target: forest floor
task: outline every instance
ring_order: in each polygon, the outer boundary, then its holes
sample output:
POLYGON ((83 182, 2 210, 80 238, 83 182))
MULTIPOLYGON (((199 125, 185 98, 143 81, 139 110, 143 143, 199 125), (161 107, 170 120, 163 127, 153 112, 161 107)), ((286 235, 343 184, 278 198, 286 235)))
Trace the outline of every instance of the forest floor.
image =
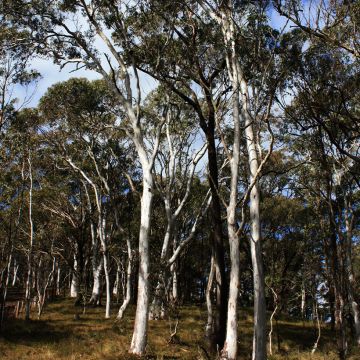
MULTIPOLYGON (((40 320, 34 320, 27 322, 21 319, 13 319, 5 321, 0 337, 0 360, 7 360, 76 360, 81 359, 88 360, 103 359, 101 360, 132 359, 127 353, 131 338, 134 318, 134 308, 130 308, 125 315, 125 319, 117 323, 113 323, 117 309, 113 309, 113 319, 104 320, 104 307, 87 308, 85 314, 80 313, 80 319, 74 320, 75 313, 83 309, 73 307, 73 300, 65 299, 50 303, 46 308, 40 320)), ((204 308, 192 306, 181 308, 177 342, 173 344, 168 343, 170 336, 170 324, 169 320, 157 321, 149 321, 149 335, 146 359, 207 359, 206 344, 204 337, 204 326, 206 319, 206 312, 204 308)), ((337 359, 335 348, 335 336, 329 329, 327 325, 323 325, 318 350, 311 356, 311 350, 317 337, 317 332, 312 322, 305 323, 290 321, 283 319, 278 321, 278 332, 274 328, 273 345, 273 355, 268 359, 301 359, 326 360, 337 359), (278 335, 281 342, 280 352, 278 350, 278 335)), ((252 326, 251 309, 240 311, 239 359, 251 359, 252 326)), ((360 359, 360 353, 353 349, 349 359, 353 360, 360 359)))

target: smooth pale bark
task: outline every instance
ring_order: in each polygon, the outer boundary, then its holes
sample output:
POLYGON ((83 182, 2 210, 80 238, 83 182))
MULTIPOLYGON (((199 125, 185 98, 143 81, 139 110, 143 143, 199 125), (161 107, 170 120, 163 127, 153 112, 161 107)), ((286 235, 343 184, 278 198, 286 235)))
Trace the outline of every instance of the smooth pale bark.
POLYGON ((237 232, 236 217, 236 213, 238 189, 238 179, 240 156, 240 119, 239 96, 238 86, 239 80, 239 75, 237 69, 237 56, 235 46, 235 31, 233 22, 230 19, 231 13, 223 12, 221 15, 222 29, 225 42, 228 48, 228 53, 226 58, 228 71, 233 89, 232 101, 233 107, 233 144, 230 162, 231 177, 229 202, 227 208, 227 226, 229 241, 231 266, 230 271, 229 297, 228 301, 226 331, 226 336, 224 346, 221 353, 221 359, 234 360, 237 358, 237 344, 238 308, 237 310, 239 291, 240 263, 239 236, 237 232))
POLYGON ((105 318, 108 319, 110 318, 111 298, 111 293, 110 278, 109 274, 108 257, 108 252, 106 251, 104 251, 103 255, 104 271, 105 275, 106 293, 106 299, 105 314, 105 318))
POLYGON ((99 263, 93 270, 93 281, 92 294, 89 303, 95 305, 100 305, 101 284, 101 275, 103 267, 103 258, 101 258, 99 263))
POLYGON ((224 346, 222 350, 221 357, 222 359, 233 360, 237 358, 237 333, 238 321, 237 308, 239 292, 240 261, 239 244, 239 237, 236 226, 236 209, 237 199, 238 177, 239 162, 240 156, 239 152, 240 136, 239 111, 239 98, 238 93, 236 90, 233 95, 233 110, 234 132, 234 143, 232 157, 230 161, 231 173, 231 183, 230 200, 227 209, 227 224, 230 249, 230 261, 231 263, 230 274, 229 295, 227 313, 227 317, 226 336, 224 346))
POLYGON ((172 299, 173 303, 177 303, 178 299, 178 286, 177 269, 177 265, 175 261, 171 266, 171 269, 170 269, 172 276, 172 299))
POLYGON ((256 145, 256 141, 251 118, 248 114, 246 106, 244 110, 245 118, 245 130, 248 155, 248 162, 250 170, 250 184, 254 184, 250 194, 250 235, 251 255, 253 271, 254 297, 254 324, 253 347, 252 360, 261 360, 266 358, 266 313, 265 290, 264 273, 263 268, 261 242, 260 213, 260 190, 258 180, 256 179, 259 168, 259 164, 257 156, 256 145))
POLYGON ((34 243, 34 227, 32 213, 32 208, 33 204, 32 200, 33 192, 33 186, 32 165, 31 158, 30 153, 28 157, 29 173, 30 184, 29 193, 29 213, 30 235, 30 241, 28 253, 28 268, 26 285, 25 304, 25 320, 30 320, 31 297, 31 291, 33 278, 32 275, 33 251, 34 243))
POLYGON ((303 321, 305 318, 305 313, 306 299, 306 295, 305 286, 303 283, 301 291, 301 315, 303 321))
POLYGON ((106 319, 110 318, 111 300, 111 289, 109 269, 108 260, 108 248, 107 250, 108 241, 106 233, 106 223, 105 214, 102 213, 102 209, 100 204, 101 200, 98 195, 98 192, 96 191, 98 210, 98 234, 100 239, 103 262, 104 271, 105 277, 106 297, 105 314, 106 319))
POLYGON ((123 302, 119 310, 117 317, 118 320, 121 320, 123 318, 125 310, 130 302, 131 298, 131 286, 132 266, 132 252, 130 239, 131 238, 127 237, 127 244, 128 260, 126 276, 126 292, 124 297, 123 302))
POLYGON ((76 254, 74 254, 74 262, 73 267, 71 284, 70 291, 70 297, 73 298, 77 298, 79 295, 79 288, 78 269, 78 264, 76 254))
MULTIPOLYGON (((170 268, 172 285, 172 296, 171 294, 173 304, 177 304, 178 302, 178 265, 177 261, 175 261, 171 264, 170 268)), ((177 248, 178 244, 178 242, 176 236, 174 236, 173 241, 173 252, 174 254, 177 248)))
POLYGON ((56 295, 60 295, 60 285, 61 273, 61 269, 59 263, 57 263, 57 271, 56 288, 56 295))
POLYGON ((17 279, 17 275, 19 267, 19 263, 18 265, 15 257, 14 259, 13 272, 12 284, 10 285, 15 286, 17 279))
MULTIPOLYGON (((92 244, 92 250, 93 254, 92 261, 93 279, 93 283, 92 294, 89 303, 95 305, 100 305, 101 283, 101 275, 103 267, 103 256, 99 260, 98 237, 96 236, 95 225, 92 221, 90 225, 92 244)), ((88 195, 88 207, 91 214, 92 210, 91 201, 88 195)))
POLYGON ((151 169, 143 160, 143 186, 141 202, 141 216, 139 238, 139 266, 138 289, 137 303, 134 328, 130 349, 129 351, 134 354, 141 355, 143 354, 146 346, 147 340, 148 312, 149 314, 149 239, 151 220, 151 214, 153 195, 153 181, 151 169))

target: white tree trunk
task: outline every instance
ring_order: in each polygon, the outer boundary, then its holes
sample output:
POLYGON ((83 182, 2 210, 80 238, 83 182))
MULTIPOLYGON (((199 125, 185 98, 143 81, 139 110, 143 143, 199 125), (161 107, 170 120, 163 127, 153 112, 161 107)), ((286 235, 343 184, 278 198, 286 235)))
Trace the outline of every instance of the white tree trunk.
POLYGON ((108 255, 108 248, 107 250, 108 241, 106 233, 106 221, 105 214, 102 213, 101 202, 101 198, 96 191, 97 200, 98 214, 98 233, 102 249, 102 254, 105 277, 106 296, 105 317, 106 319, 110 318, 111 298, 111 289, 109 272, 108 255))
POLYGON ((32 198, 33 184, 32 167, 31 156, 30 153, 28 157, 29 173, 30 184, 29 193, 29 212, 30 234, 30 241, 28 255, 28 269, 26 285, 26 292, 25 297, 26 301, 25 314, 25 320, 29 320, 30 318, 31 299, 32 277, 32 266, 33 258, 34 236, 34 228, 32 214, 32 205, 33 207, 32 198))
POLYGON ((109 273, 108 256, 107 250, 104 250, 103 257, 104 271, 105 275, 106 293, 106 301, 105 314, 105 318, 108 319, 110 318, 111 302, 111 290, 109 273))
POLYGON ((266 359, 266 316, 265 287, 261 245, 260 210, 260 190, 258 182, 256 178, 259 167, 256 148, 256 141, 252 124, 252 120, 248 114, 246 107, 244 110, 246 120, 245 125, 245 130, 248 155, 248 160, 250 171, 250 185, 255 181, 254 185, 250 193, 250 226, 251 224, 250 235, 251 255, 253 270, 254 298, 254 324, 253 349, 252 360, 261 360, 266 359))
POLYGON ((93 283, 92 294, 89 302, 92 304, 96 305, 100 305, 101 282, 101 275, 103 267, 103 258, 101 258, 99 263, 98 266, 93 269, 93 283))
MULTIPOLYGON (((240 261, 239 246, 239 237, 237 233, 236 224, 237 183, 238 181, 239 153, 239 118, 236 108, 238 105, 234 104, 234 115, 233 113, 235 127, 234 134, 234 145, 232 157, 230 162, 231 168, 231 186, 230 201, 227 210, 228 233, 230 249, 230 260, 231 264, 230 275, 229 293, 227 319, 226 336, 224 345, 221 356, 224 359, 231 360, 235 360, 237 356, 237 330, 238 322, 237 307, 239 292, 240 261)), ((238 104, 238 97, 237 92, 235 92, 233 102, 238 104)))
POLYGON ((56 289, 56 295, 59 296, 60 294, 60 283, 61 273, 61 269, 59 265, 59 263, 57 263, 57 272, 56 289))
POLYGON ((19 265, 17 263, 16 259, 14 259, 13 272, 12 286, 15 286, 17 279, 17 275, 19 267, 19 265))
POLYGON ((305 319, 305 315, 306 299, 306 293, 305 286, 303 283, 301 291, 301 315, 303 321, 305 319))
POLYGON ((237 333, 238 321, 237 308, 239 292, 240 261, 239 238, 237 231, 236 213, 238 189, 238 177, 240 157, 240 119, 239 98, 238 83, 237 62, 235 46, 235 35, 234 24, 230 21, 229 14, 222 13, 222 28, 225 42, 228 46, 227 65, 229 75, 233 89, 232 103, 233 101, 233 124, 234 128, 233 135, 233 147, 230 162, 231 178, 229 203, 227 207, 227 223, 230 251, 230 260, 231 264, 230 273, 229 296, 228 302, 227 317, 226 336, 224 346, 221 353, 221 359, 234 360, 237 358, 237 333))
POLYGON ((134 330, 129 351, 134 354, 141 355, 144 353, 147 341, 148 311, 149 313, 149 239, 151 219, 153 180, 151 170, 143 161, 143 188, 141 202, 141 217, 139 239, 139 267, 138 290, 137 305, 136 310, 134 330))
POLYGON ((71 284, 70 293, 70 297, 73 298, 77 298, 79 294, 79 288, 78 269, 78 265, 77 261, 76 254, 74 254, 74 263, 73 267, 71 284))
POLYGON ((179 302, 178 301, 178 286, 177 269, 176 262, 171 265, 172 283, 172 301, 175 303, 179 302))
POLYGON ((131 299, 131 285, 132 265, 132 252, 130 239, 131 238, 127 237, 127 244, 128 260, 126 278, 126 293, 124 297, 123 302, 119 310, 117 317, 118 321, 122 319, 125 311, 131 299))

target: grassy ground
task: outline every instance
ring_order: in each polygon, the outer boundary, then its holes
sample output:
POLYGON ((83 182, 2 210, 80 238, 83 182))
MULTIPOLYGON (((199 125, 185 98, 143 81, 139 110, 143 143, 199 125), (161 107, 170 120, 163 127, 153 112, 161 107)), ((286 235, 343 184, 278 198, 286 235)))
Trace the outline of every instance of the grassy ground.
MULTIPOLYGON (((105 360, 120 359, 131 359, 127 353, 132 333, 134 309, 130 308, 122 322, 114 324, 114 320, 104 320, 104 308, 88 308, 85 314, 81 314, 79 320, 74 320, 75 309, 72 304, 72 300, 57 300, 47 306, 41 320, 34 320, 27 323, 20 319, 5 322, 0 338, 0 360, 61 360, 65 359, 74 360, 82 359, 87 360, 101 359, 105 360)), ((203 349, 207 346, 203 337, 203 332, 206 316, 204 309, 192 306, 182 308, 178 331, 179 338, 177 344, 168 344, 170 334, 169 321, 151 321, 149 327, 149 335, 147 351, 147 359, 207 359, 203 349)), ((277 332, 273 331, 274 354, 268 359, 337 359, 335 350, 334 335, 326 327, 322 328, 322 335, 317 352, 311 358, 310 354, 316 335, 312 323, 291 322, 284 320, 278 322, 279 335, 281 342, 281 351, 277 352, 277 332)), ((249 310, 242 310, 241 314, 239 344, 239 359, 250 359, 252 330, 252 321, 249 310)), ((353 352, 350 359, 360 359, 360 353, 353 352)))

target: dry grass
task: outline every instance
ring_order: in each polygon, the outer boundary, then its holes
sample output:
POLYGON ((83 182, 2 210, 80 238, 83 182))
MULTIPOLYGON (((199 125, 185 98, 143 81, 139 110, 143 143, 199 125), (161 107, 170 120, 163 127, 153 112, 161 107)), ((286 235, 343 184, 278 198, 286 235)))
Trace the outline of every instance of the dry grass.
MULTIPOLYGON (((106 360, 119 359, 132 359, 127 353, 131 338, 134 316, 134 309, 130 308, 122 322, 114 324, 114 320, 104 320, 104 308, 88 308, 85 314, 80 314, 80 320, 74 320, 75 309, 70 299, 56 301, 48 306, 41 320, 34 320, 27 323, 20 319, 7 321, 0 336, 0 360, 76 360, 84 359, 89 360, 102 359, 106 360)), ((151 321, 149 327, 149 335, 147 351, 147 359, 206 359, 203 348, 207 348, 203 333, 206 316, 204 309, 193 306, 182 308, 180 321, 178 330, 179 342, 175 344, 168 344, 169 336, 169 321, 151 321)), ((273 341, 274 345, 274 355, 268 359, 312 359, 316 360, 325 359, 336 359, 334 336, 328 329, 323 328, 319 349, 313 357, 309 356, 316 335, 312 323, 291 322, 285 320, 279 321, 278 329, 281 342, 281 351, 277 352, 277 334, 275 330, 273 341)), ((239 350, 239 359, 250 359, 252 335, 252 320, 249 309, 241 311, 239 350)), ((360 359, 360 353, 354 353, 350 359, 360 359)))

